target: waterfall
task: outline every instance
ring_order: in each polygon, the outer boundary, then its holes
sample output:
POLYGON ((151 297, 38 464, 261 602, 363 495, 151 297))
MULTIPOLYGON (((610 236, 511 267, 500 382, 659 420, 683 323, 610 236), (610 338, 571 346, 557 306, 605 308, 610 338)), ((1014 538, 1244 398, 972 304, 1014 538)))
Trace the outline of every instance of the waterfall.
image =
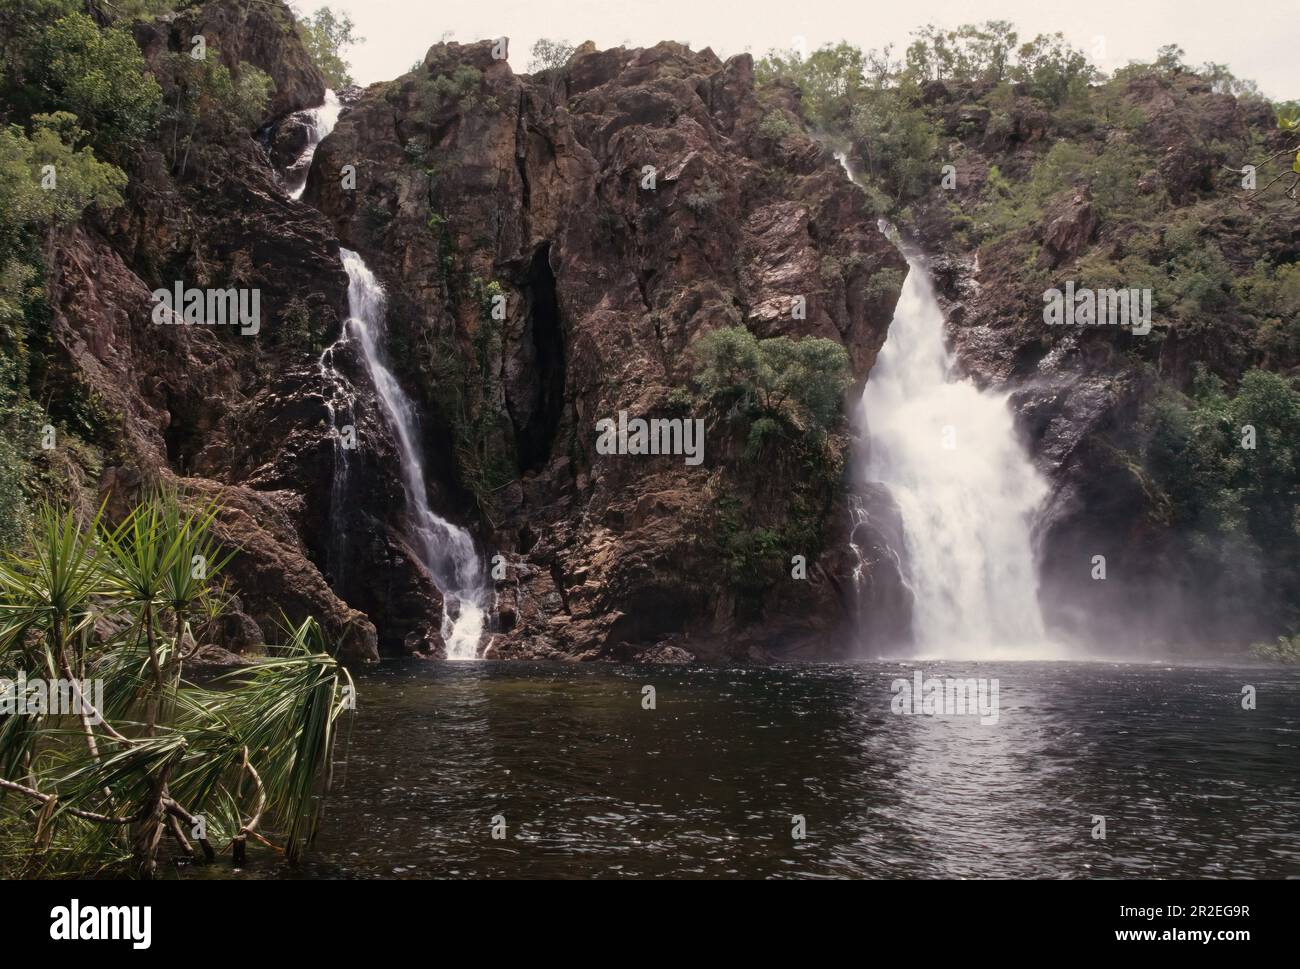
MULTIPOLYGON (((412 403, 382 359, 378 344, 384 329, 386 302, 382 287, 357 252, 340 249, 348 281, 349 316, 341 340, 356 340, 367 372, 398 445, 402 482, 416 550, 444 599, 441 632, 446 645, 448 659, 476 659, 484 628, 486 599, 482 569, 471 538, 465 530, 437 516, 429 506, 426 483, 417 442, 415 412, 412 403)), ((334 388, 328 406, 333 421, 343 407, 350 413, 353 402, 338 400, 342 378, 333 370, 333 346, 321 358, 322 374, 334 388)), ((346 449, 340 448, 336 431, 336 491, 340 472, 346 476, 346 449)))
POLYGON ((334 457, 330 496, 330 513, 331 533, 326 555, 326 566, 330 584, 336 588, 343 586, 347 569, 347 537, 342 503, 347 499, 347 487, 351 452, 354 440, 344 439, 344 428, 355 427, 353 412, 353 395, 346 379, 336 366, 334 356, 348 341, 346 325, 338 340, 323 351, 318 361, 318 367, 325 390, 324 398, 334 450, 334 457))
MULTIPOLYGON (((1049 489, 1020 445, 1007 393, 979 390, 971 380, 958 376, 945 342, 945 321, 923 262, 900 246, 909 268, 888 334, 864 387, 857 418, 866 446, 857 459, 858 480, 883 484, 897 504, 903 530, 902 576, 912 594, 912 639, 924 654, 948 658, 1036 657, 1053 654, 1037 599, 1038 584, 1031 539, 1031 523, 1049 489)), ((860 525, 870 513, 860 501, 851 502, 852 525, 860 525)), ((833 155, 851 181, 856 182, 847 154, 836 150, 833 155)), ((858 586, 865 563, 861 548, 850 546, 859 564, 853 576, 858 586)), ((882 221, 879 227, 897 243, 896 233, 882 221)))
POLYGON ((326 88, 323 104, 307 111, 308 142, 302 153, 294 163, 292 170, 296 177, 299 172, 301 177, 290 189, 289 194, 294 200, 301 197, 305 189, 313 157, 320 142, 333 130, 341 110, 341 104, 335 92, 326 88))
POLYGON ((979 390, 971 380, 958 377, 945 344, 944 319, 923 263, 907 252, 909 269, 887 337, 864 388, 859 414, 868 444, 858 467, 863 480, 883 483, 898 504, 902 517, 905 547, 905 578, 914 596, 912 628, 915 644, 926 653, 955 658, 1041 654, 1047 639, 1037 599, 1037 577, 1031 542, 1031 521, 1048 489, 1018 441, 1007 393, 979 390))

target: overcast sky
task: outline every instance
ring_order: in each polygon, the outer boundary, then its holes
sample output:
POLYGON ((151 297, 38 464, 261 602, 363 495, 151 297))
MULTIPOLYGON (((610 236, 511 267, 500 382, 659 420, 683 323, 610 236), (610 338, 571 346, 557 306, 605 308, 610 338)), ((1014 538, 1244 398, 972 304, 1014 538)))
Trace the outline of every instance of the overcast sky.
MULTIPOLYGON (((1011 20, 1023 37, 1060 31, 1074 44, 1091 53, 1103 37, 1105 57, 1093 60, 1106 71, 1136 59, 1151 60, 1157 48, 1170 42, 1181 45, 1194 65, 1209 60, 1228 64, 1238 76, 1255 79, 1267 95, 1279 99, 1300 98, 1300 70, 1296 44, 1300 37, 1300 4, 1295 0, 1081 0, 1069 3, 1034 0, 720 0, 467 0, 334 0, 328 5, 351 16, 366 42, 350 52, 354 75, 362 85, 392 78, 408 70, 443 34, 461 43, 503 35, 511 38, 510 61, 517 73, 526 70, 530 49, 538 37, 595 42, 598 47, 649 46, 664 39, 688 42, 697 50, 707 46, 723 57, 749 50, 758 56, 773 48, 791 48, 802 37, 808 49, 843 40, 867 49, 893 42, 900 51, 914 28, 930 23, 945 27, 991 19, 1011 20)), ((315 0, 296 0, 298 9, 309 11, 321 5, 315 0)))

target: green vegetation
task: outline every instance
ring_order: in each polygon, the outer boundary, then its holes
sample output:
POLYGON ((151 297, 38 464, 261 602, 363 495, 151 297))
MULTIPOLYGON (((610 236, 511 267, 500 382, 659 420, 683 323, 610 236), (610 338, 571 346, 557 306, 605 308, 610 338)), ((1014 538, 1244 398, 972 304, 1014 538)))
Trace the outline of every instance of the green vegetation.
POLYGON ((9 679, 77 682, 80 710, 11 707, 0 714, 0 865, 6 877, 130 872, 152 878, 167 847, 172 857, 211 862, 220 848, 242 863, 250 837, 298 862, 312 838, 330 774, 336 723, 346 706, 340 680, 351 683, 326 652, 320 628, 310 618, 291 630, 274 659, 222 679, 213 690, 185 682, 182 667, 227 599, 216 580, 226 559, 212 535, 216 506, 187 511, 175 495, 162 495, 139 506, 115 527, 97 516, 84 523, 74 511, 43 508, 24 546, 0 557, 0 674, 9 679))
POLYGON ((1300 622, 1300 544, 1296 540, 1300 519, 1300 394, 1283 375, 1252 369, 1242 378, 1235 394, 1229 394, 1221 380, 1201 367, 1189 398, 1168 389, 1150 405, 1138 430, 1141 463, 1154 487, 1157 512, 1178 538, 1178 557, 1192 574, 1204 577, 1211 587, 1218 577, 1234 575, 1258 585, 1277 610, 1276 623, 1295 628, 1300 622))
POLYGON ((355 26, 347 13, 337 14, 328 6, 322 6, 312 14, 298 17, 297 28, 302 42, 330 88, 339 90, 354 83, 345 54, 346 49, 365 42, 365 38, 355 35, 355 26))
POLYGON ((785 115, 782 111, 772 110, 765 114, 759 125, 759 132, 761 136, 773 142, 779 143, 796 132, 796 127, 785 115))
POLYGON ((760 340, 742 326, 711 331, 693 345, 694 377, 702 395, 745 437, 746 466, 759 469, 745 498, 734 492, 718 496, 711 530, 726 581, 737 593, 739 614, 749 618, 761 612, 764 595, 784 575, 792 549, 812 557, 822 548, 822 522, 843 470, 843 442, 832 433, 839 424, 850 374, 847 353, 840 345, 827 339, 778 337, 760 340), (767 482, 778 479, 795 485, 779 494, 767 494, 767 482))
POLYGON ((684 194, 683 199, 684 204, 697 216, 702 216, 711 211, 723 197, 723 190, 710 175, 704 175, 694 183, 690 192, 684 194))
MULTIPOLYGON (((706 398, 754 419, 756 428, 762 419, 781 422, 786 428, 806 434, 818 434, 830 431, 839 420, 849 377, 848 355, 842 346, 830 340, 810 337, 794 340, 784 336, 760 340, 743 326, 712 330, 694 345, 695 378, 706 398)), ((764 425, 759 435, 770 432, 770 425, 764 425)))
POLYGON ((197 61, 185 53, 168 54, 165 62, 175 87, 164 108, 162 139, 177 176, 184 177, 193 151, 220 140, 233 130, 257 128, 264 118, 267 103, 274 91, 274 83, 264 71, 242 61, 234 74, 221 62, 219 52, 210 47, 205 58, 197 61))
POLYGON ((89 133, 92 144, 102 153, 112 158, 153 129, 161 102, 161 88, 148 70, 128 28, 113 26, 101 29, 90 18, 74 10, 72 4, 49 2, 37 5, 39 15, 31 17, 10 13, 0 17, 0 31, 11 30, 6 40, 0 100, 14 111, 13 121, 44 113, 70 112, 89 133))
POLYGON ((483 79, 481 71, 467 64, 460 64, 448 73, 417 74, 421 110, 430 115, 452 107, 463 112, 470 112, 480 105, 489 111, 496 111, 499 107, 494 96, 481 94, 483 79))
POLYGON ((531 55, 527 69, 529 73, 557 72, 563 69, 572 55, 575 47, 566 40, 554 40, 547 38, 539 38, 531 48, 531 55))
MULTIPOLYGON (((61 436, 71 415, 68 406, 52 417, 41 404, 51 398, 46 386, 47 362, 32 347, 44 347, 48 338, 48 307, 45 300, 40 246, 45 232, 72 223, 89 205, 108 210, 120 205, 126 177, 120 169, 97 159, 93 148, 79 146, 86 137, 72 114, 63 112, 33 117, 30 136, 17 124, 0 131, 0 458, 3 480, 0 484, 0 548, 19 540, 29 516, 24 495, 31 492, 47 423, 61 436)), ((60 403, 73 403, 72 388, 63 386, 60 403)))

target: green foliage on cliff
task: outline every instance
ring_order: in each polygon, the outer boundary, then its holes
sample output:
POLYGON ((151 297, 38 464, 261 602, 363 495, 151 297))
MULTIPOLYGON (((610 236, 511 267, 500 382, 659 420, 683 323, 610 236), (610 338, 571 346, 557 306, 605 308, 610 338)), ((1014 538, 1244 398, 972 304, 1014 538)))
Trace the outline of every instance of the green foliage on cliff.
POLYGON ((811 434, 831 430, 841 416, 843 398, 849 379, 848 355, 843 347, 831 340, 810 337, 794 340, 784 336, 760 340, 744 327, 731 327, 711 331, 694 344, 695 378, 706 398, 740 410, 754 418, 778 419, 788 426, 811 434))
POLYGON ((691 190, 683 195, 683 203, 697 216, 703 216, 714 209, 724 195, 722 187, 709 175, 705 175, 693 183, 691 190))
POLYGON ((467 64, 459 64, 449 72, 418 73, 416 79, 422 111, 432 115, 452 107, 466 113, 481 105, 489 111, 497 111, 499 106, 494 96, 481 94, 483 76, 481 71, 467 64))
POLYGON ((309 15, 300 17, 297 28, 304 46, 324 78, 328 87, 337 91, 354 83, 349 64, 345 57, 346 49, 365 42, 365 38, 356 35, 354 23, 346 12, 336 14, 329 6, 322 6, 309 15))
POLYGON ((842 450, 834 433, 842 418, 842 406, 849 379, 848 353, 830 339, 779 337, 759 340, 743 326, 712 330, 693 345, 694 379, 704 398, 720 410, 729 424, 744 436, 744 467, 756 470, 734 483, 740 491, 719 495, 707 535, 722 566, 722 580, 736 593, 738 614, 747 620, 761 614, 764 596, 784 575, 793 552, 813 558, 823 548, 822 525, 843 471, 842 450))
POLYGON ((274 91, 274 82, 266 73, 243 61, 233 73, 221 60, 218 50, 210 47, 205 58, 196 60, 185 53, 171 53, 164 60, 164 69, 170 74, 173 88, 162 109, 162 140, 175 172, 183 177, 188 169, 192 154, 207 144, 228 138, 231 132, 256 128, 263 120, 267 104, 274 91))
POLYGON ((1180 553, 1192 570, 1203 575, 1224 575, 1247 570, 1279 610, 1279 620, 1294 626, 1300 618, 1300 393, 1281 375, 1258 369, 1248 371, 1232 395, 1219 379, 1202 367, 1189 397, 1167 389, 1149 408, 1139 428, 1141 460, 1159 491, 1158 513, 1173 527, 1180 553))
POLYGON ((129 30, 115 27, 101 30, 89 17, 74 13, 55 22, 43 32, 28 63, 27 83, 43 109, 71 111, 91 133, 96 146, 107 150, 140 139, 154 127, 161 104, 161 90, 155 78, 145 70, 145 62, 129 30))
MULTIPOLYGON (((0 131, 0 464, 4 481, 0 481, 0 547, 16 542, 27 520, 26 493, 35 474, 34 464, 41 451, 42 428, 53 420, 41 406, 50 396, 43 369, 34 367, 32 341, 44 342, 48 328, 40 247, 44 234, 73 222, 89 205, 108 210, 120 204, 126 177, 118 168, 97 159, 92 148, 78 146, 86 137, 73 115, 64 112, 33 117, 30 137, 17 124, 0 131)), ((66 386, 60 388, 61 399, 68 397, 66 386)))

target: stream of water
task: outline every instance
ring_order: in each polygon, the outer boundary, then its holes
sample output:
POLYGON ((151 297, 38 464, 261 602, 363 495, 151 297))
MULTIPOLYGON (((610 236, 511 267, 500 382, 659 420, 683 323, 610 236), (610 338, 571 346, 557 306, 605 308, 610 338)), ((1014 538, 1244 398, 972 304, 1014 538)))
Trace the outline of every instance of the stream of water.
POLYGON ((341 112, 342 106, 335 92, 326 88, 323 104, 307 112, 308 141, 294 168, 295 172, 300 172, 300 180, 294 182, 289 189, 290 197, 296 199, 301 197, 305 189, 312 161, 318 146, 333 129, 341 112))
POLYGON ((867 441, 860 468, 861 479, 885 484, 901 511, 906 546, 900 559, 913 597, 912 632, 921 653, 950 658, 1041 657, 1048 639, 1037 598, 1037 572, 1030 535, 1032 520, 1048 488, 1021 446, 1006 393, 978 389, 972 381, 955 375, 953 360, 945 345, 944 318, 921 260, 909 254, 909 269, 888 334, 865 385, 858 417, 867 441))
POLYGON ((383 360, 379 343, 384 329, 386 302, 381 285, 358 254, 345 248, 340 250, 348 280, 349 318, 345 325, 345 338, 355 338, 370 379, 398 445, 402 480, 412 535, 420 557, 444 599, 441 631, 449 660, 474 659, 478 654, 485 624, 487 598, 482 567, 469 532, 434 513, 428 501, 428 487, 418 446, 417 421, 413 404, 383 360))
MULTIPOLYGON (((443 613, 440 628, 449 660, 476 659, 482 640, 486 617, 486 593, 481 566, 470 534, 432 511, 419 446, 417 415, 412 403, 384 361, 380 345, 386 322, 386 301, 382 286, 357 252, 339 248, 348 281, 349 317, 338 340, 321 354, 319 365, 334 442, 334 468, 331 489, 332 519, 339 522, 338 505, 346 496, 352 441, 345 440, 344 428, 354 428, 355 396, 343 375, 336 368, 335 357, 348 343, 355 341, 372 385, 398 445, 401 475, 412 539, 420 559, 443 597, 443 613)), ((301 197, 317 146, 332 132, 342 107, 333 90, 326 91, 324 104, 308 113, 308 142, 294 169, 301 169, 301 181, 289 189, 291 198, 301 197)), ((328 552, 330 573, 337 586, 347 566, 347 536, 342 527, 335 527, 328 552)))
MULTIPOLYGON (((944 318, 922 257, 900 244, 893 228, 882 222, 879 226, 907 258, 908 270, 886 339, 867 378, 855 420, 865 444, 857 458, 859 481, 884 484, 902 517, 904 549, 890 549, 913 598, 911 631, 917 654, 945 658, 1049 658, 1058 654, 1048 639, 1037 597, 1037 570, 1031 538, 1032 521, 1049 489, 1020 443, 1007 393, 981 389, 959 374, 947 345, 944 318)), ((871 512, 860 500, 850 504, 855 527, 871 512)), ((846 154, 834 153, 849 180, 856 181, 846 154)), ((861 563, 864 552, 853 548, 861 563)))

